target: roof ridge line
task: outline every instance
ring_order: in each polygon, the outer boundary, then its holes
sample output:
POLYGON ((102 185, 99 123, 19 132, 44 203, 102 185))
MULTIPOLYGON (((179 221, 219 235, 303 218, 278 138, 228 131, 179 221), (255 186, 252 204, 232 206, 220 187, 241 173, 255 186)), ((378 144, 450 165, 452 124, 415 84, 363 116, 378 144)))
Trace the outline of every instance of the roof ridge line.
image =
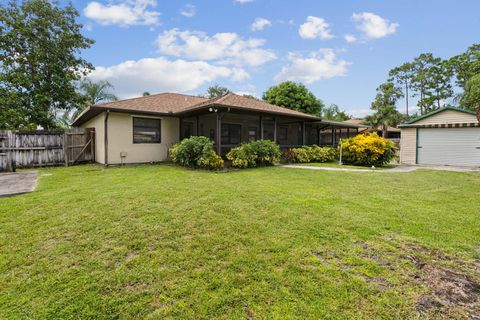
POLYGON ((133 100, 146 98, 164 95, 171 94, 189 97, 196 98, 200 98, 207 99, 206 101, 201 101, 204 102, 208 101, 208 99, 203 97, 199 96, 192 95, 188 94, 177 93, 173 92, 163 92, 161 93, 152 94, 145 96, 141 96, 124 99, 114 101, 110 101, 101 103, 97 103, 90 106, 98 106, 103 107, 103 105, 107 104, 133 100))

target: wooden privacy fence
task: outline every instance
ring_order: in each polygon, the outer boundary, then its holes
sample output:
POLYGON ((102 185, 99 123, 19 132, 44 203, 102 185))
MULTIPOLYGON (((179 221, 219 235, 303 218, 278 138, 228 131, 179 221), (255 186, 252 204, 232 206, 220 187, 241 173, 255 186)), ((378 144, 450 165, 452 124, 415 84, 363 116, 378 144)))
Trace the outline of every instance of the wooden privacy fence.
POLYGON ((83 162, 93 162, 95 159, 95 132, 93 128, 73 128, 73 129, 49 131, 38 130, 36 131, 25 131, 19 130, 15 131, 5 130, 0 130, 0 171, 10 171, 16 167, 23 168, 46 166, 65 165, 71 165, 83 162))

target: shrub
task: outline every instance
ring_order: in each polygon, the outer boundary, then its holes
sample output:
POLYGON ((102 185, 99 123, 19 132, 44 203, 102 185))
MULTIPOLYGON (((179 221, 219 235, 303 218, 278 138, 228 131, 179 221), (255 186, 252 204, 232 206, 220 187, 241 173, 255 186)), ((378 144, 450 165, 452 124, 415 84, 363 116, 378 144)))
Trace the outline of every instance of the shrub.
POLYGON ((180 165, 195 168, 218 169, 222 169, 224 161, 214 150, 213 143, 209 138, 202 136, 192 136, 181 141, 170 148, 170 155, 173 162, 180 165))
POLYGON ((367 166, 382 166, 389 163, 395 156, 396 147, 392 141, 385 139, 379 136, 375 133, 367 133, 358 135, 348 139, 342 139, 342 161, 349 164, 367 166))
POLYGON ((272 165, 279 162, 281 154, 279 146, 275 143, 269 140, 258 140, 248 143, 244 143, 238 147, 232 148, 227 155, 227 159, 232 161, 232 166, 240 168, 255 167, 261 165, 272 165))
POLYGON ((285 160, 288 162, 306 163, 311 162, 333 162, 336 158, 336 152, 335 148, 331 147, 320 147, 315 145, 313 146, 303 146, 299 148, 293 148, 288 150, 284 155, 285 160))

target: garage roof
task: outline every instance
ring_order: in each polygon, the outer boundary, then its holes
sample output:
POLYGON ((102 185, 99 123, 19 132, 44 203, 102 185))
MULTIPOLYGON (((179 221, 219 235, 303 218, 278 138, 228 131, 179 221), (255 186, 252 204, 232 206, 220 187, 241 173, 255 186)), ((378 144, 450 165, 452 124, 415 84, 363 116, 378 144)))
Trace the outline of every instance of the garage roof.
POLYGON ((467 114, 476 115, 476 112, 468 110, 458 108, 451 106, 448 106, 441 108, 426 114, 420 116, 410 121, 400 125, 397 127, 458 127, 458 124, 460 127, 465 126, 477 126, 473 124, 478 124, 477 122, 467 123, 444 124, 437 124, 433 125, 431 124, 415 125, 417 122, 424 119, 440 113, 448 110, 465 113, 467 114), (468 125, 471 124, 473 125, 468 125))

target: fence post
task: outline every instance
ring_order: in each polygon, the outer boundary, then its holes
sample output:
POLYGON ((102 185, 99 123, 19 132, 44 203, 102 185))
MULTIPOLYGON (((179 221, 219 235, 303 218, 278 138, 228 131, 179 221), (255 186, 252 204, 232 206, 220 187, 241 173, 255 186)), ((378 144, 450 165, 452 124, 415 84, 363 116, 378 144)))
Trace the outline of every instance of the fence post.
POLYGON ((68 166, 68 156, 67 139, 68 135, 67 134, 67 130, 64 131, 63 140, 64 154, 65 166, 68 166))

